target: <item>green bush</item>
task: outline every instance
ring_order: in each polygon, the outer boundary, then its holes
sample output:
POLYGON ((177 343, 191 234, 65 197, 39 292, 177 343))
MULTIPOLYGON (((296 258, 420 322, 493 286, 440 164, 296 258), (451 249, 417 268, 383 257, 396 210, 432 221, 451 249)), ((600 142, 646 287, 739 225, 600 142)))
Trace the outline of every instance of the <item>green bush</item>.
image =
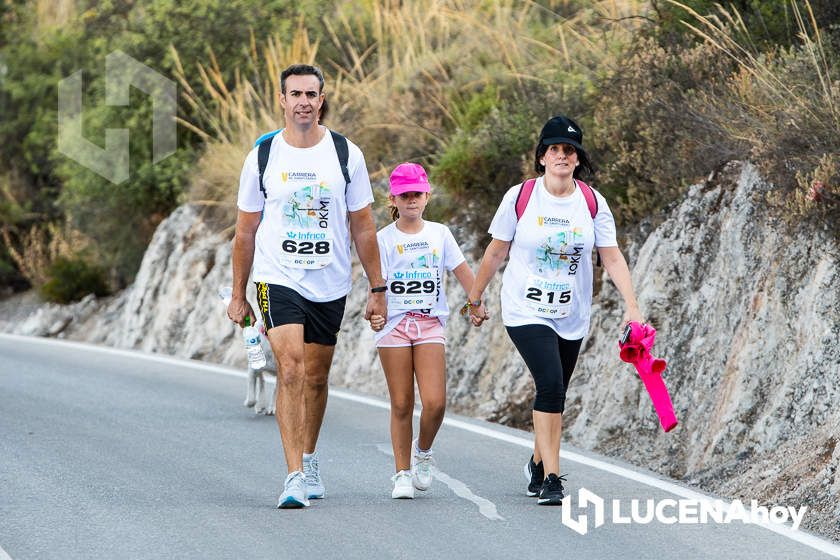
POLYGON ((107 287, 104 270, 100 267, 91 264, 79 255, 72 257, 60 257, 51 264, 48 270, 48 280, 40 289, 42 296, 49 301, 64 304, 79 300, 88 294, 92 293, 99 297, 109 294, 107 287))
POLYGON ((701 178, 726 161, 743 157, 748 153, 745 145, 727 134, 718 120, 699 108, 696 100, 698 91, 709 92, 708 98, 716 99, 721 106, 734 101, 714 94, 722 89, 720 84, 733 69, 733 64, 723 57, 709 56, 707 47, 703 45, 663 48, 652 39, 644 39, 617 64, 618 69, 600 85, 602 93, 594 112, 596 154, 601 162, 598 187, 610 202, 614 212, 621 223, 635 222, 659 210, 678 198, 687 184, 701 178))
MULTIPOLYGON (((201 140, 186 127, 179 127, 177 154, 152 165, 151 102, 147 95, 133 89, 128 107, 109 107, 104 104, 105 58, 117 48, 174 81, 171 45, 180 51, 186 72, 197 73, 197 66, 212 45, 225 78, 231 80, 240 62, 252 49, 252 32, 257 42, 254 49, 261 50, 260 37, 290 29, 299 13, 316 14, 316 2, 293 3, 286 0, 255 2, 248 0, 157 0, 142 3, 117 1, 94 2, 86 0, 75 3, 76 13, 53 25, 44 25, 50 18, 37 11, 35 1, 0 2, 0 138, 0 176, 13 171, 34 190, 31 209, 43 222, 68 220, 97 244, 97 260, 123 285, 131 281, 155 226, 178 204, 191 178, 201 140), (83 132, 88 139, 103 146, 105 128, 129 128, 131 141, 130 179, 115 186, 57 151, 57 86, 60 80, 83 69, 83 132)), ((179 101, 179 117, 193 121, 193 106, 179 101)))
POLYGON ((585 114, 586 96, 583 91, 585 81, 566 76, 548 81, 545 85, 531 84, 522 87, 511 84, 498 89, 490 87, 473 95, 461 108, 456 105, 455 113, 459 126, 451 135, 443 151, 432 167, 432 179, 445 188, 464 215, 463 224, 476 233, 484 233, 505 193, 510 187, 535 174, 533 167, 533 152, 541 127, 548 118, 559 113, 566 113, 580 122, 585 114), (560 83, 577 84, 566 91, 560 83))

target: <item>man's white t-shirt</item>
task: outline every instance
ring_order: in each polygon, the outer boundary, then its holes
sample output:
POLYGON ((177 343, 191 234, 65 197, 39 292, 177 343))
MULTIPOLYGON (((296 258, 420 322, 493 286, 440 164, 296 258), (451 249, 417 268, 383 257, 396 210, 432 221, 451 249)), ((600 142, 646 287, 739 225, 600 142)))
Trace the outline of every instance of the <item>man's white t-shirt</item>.
POLYGON ((247 156, 241 173, 237 207, 244 212, 265 212, 257 232, 252 276, 254 281, 281 285, 293 289, 306 299, 315 302, 331 301, 347 295, 351 288, 350 237, 348 211, 357 211, 371 204, 374 199, 363 155, 360 149, 348 139, 350 184, 346 186, 330 131, 325 129, 323 139, 311 148, 296 148, 286 143, 281 132, 273 137, 268 163, 264 174, 265 198, 259 188, 258 148, 254 148, 247 156))
POLYGON ((437 317, 444 326, 449 315, 449 310, 445 293, 445 271, 454 269, 464 262, 465 258, 448 227, 442 224, 423 220, 423 230, 414 234, 405 233, 396 228, 396 221, 381 229, 377 234, 381 263, 381 269, 386 279, 388 303, 388 319, 385 328, 374 335, 377 341, 397 326, 408 311, 437 317))
POLYGON ((505 195, 490 225, 489 232, 493 238, 503 241, 511 241, 508 264, 503 275, 501 298, 503 323, 507 326, 542 324, 551 327, 562 339, 573 340, 583 338, 589 331, 593 281, 592 247, 617 247, 615 223, 606 201, 599 193, 593 191, 598 200, 598 211, 593 221, 585 199, 579 188, 567 197, 555 197, 546 190, 542 177, 538 177, 522 219, 517 221, 515 207, 520 185, 513 186, 505 195))

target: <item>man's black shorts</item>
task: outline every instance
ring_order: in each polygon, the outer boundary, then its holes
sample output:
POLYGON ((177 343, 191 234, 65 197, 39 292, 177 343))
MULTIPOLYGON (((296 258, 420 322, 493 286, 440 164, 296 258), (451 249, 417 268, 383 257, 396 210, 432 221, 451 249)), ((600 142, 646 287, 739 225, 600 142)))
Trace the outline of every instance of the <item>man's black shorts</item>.
POLYGON ((304 328, 304 342, 333 346, 336 345, 338 332, 343 318, 346 300, 346 296, 327 302, 313 302, 306 299, 295 291, 285 286, 256 282, 257 296, 260 311, 267 330, 284 324, 302 324, 304 328))

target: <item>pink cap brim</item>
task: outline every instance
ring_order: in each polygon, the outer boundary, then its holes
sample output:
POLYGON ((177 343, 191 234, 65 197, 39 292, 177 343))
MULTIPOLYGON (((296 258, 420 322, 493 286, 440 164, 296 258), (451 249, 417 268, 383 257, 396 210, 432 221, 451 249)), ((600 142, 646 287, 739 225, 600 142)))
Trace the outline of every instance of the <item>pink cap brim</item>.
POLYGON ((421 192, 430 193, 430 185, 427 183, 414 183, 410 184, 406 184, 390 185, 390 191, 392 195, 397 196, 409 192, 421 192))

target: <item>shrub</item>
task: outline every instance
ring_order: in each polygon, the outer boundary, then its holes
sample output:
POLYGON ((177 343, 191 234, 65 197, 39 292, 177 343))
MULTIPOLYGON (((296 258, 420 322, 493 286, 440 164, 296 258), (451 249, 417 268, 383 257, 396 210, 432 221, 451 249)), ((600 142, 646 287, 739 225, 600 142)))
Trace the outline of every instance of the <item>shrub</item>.
MULTIPOLYGON (((720 88, 719 84, 732 69, 734 65, 723 57, 708 57, 708 48, 702 45, 666 48, 649 38, 641 40, 617 65, 618 70, 599 85, 602 93, 594 112, 596 154, 602 163, 597 185, 610 200, 617 217, 623 223, 635 222, 662 208, 680 196, 686 184, 701 177, 725 162, 744 155, 747 151, 742 144, 725 133, 717 119, 700 110, 695 100, 698 90, 708 90, 710 100, 720 88)), ((728 101, 724 98, 717 98, 721 106, 728 101)))
POLYGON ((97 296, 103 296, 108 294, 107 284, 105 278, 105 272, 101 267, 91 264, 79 255, 71 257, 60 257, 51 264, 48 271, 48 279, 41 288, 41 294, 48 301, 64 304, 79 300, 91 292, 97 296))

